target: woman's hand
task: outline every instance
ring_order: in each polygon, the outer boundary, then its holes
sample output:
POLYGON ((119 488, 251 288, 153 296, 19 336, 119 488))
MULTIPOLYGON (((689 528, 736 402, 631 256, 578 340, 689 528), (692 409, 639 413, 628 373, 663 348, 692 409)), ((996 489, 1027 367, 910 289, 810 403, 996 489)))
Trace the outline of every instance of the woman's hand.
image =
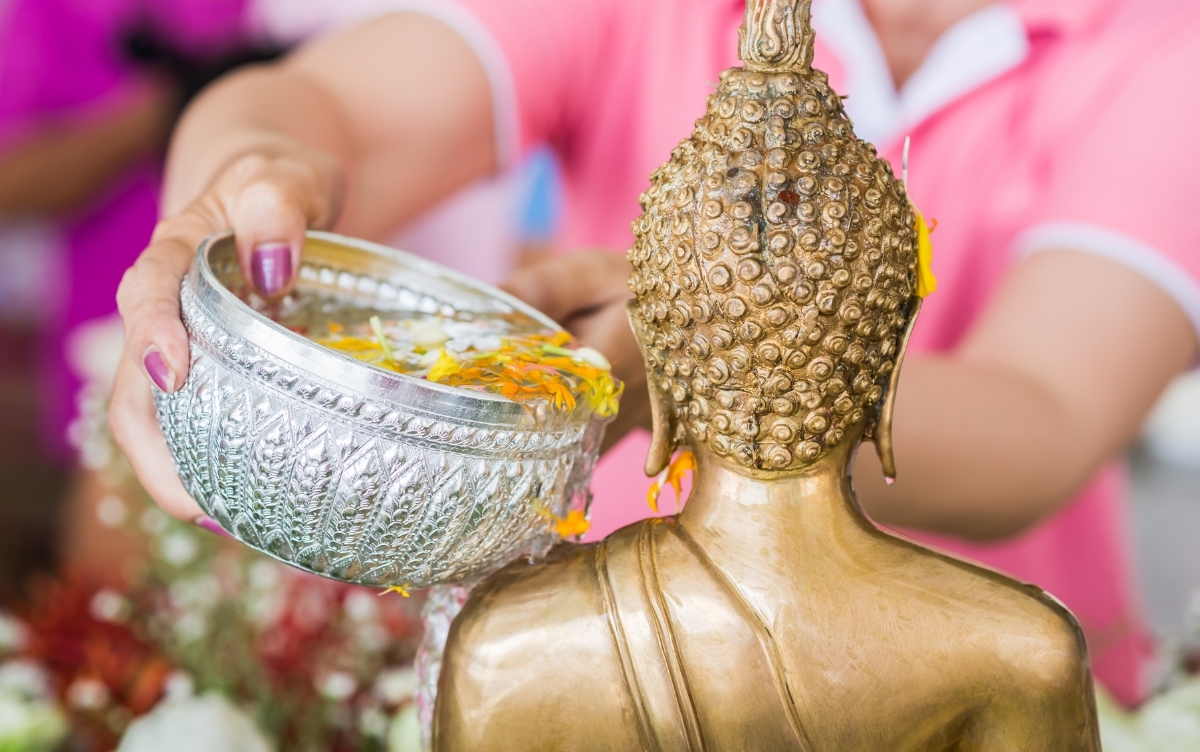
POLYGON ((179 288, 201 241, 208 235, 231 227, 235 233, 242 273, 265 298, 278 298, 290 290, 307 227, 328 228, 337 217, 343 192, 339 169, 332 158, 313 149, 294 147, 240 157, 220 173, 210 188, 180 214, 159 223, 148 247, 124 276, 118 294, 118 305, 125 324, 125 352, 115 380, 110 409, 110 429, 148 492, 173 516, 190 520, 203 515, 199 506, 187 494, 177 476, 154 413, 147 377, 161 391, 172 393, 184 383, 189 365, 189 345, 180 317, 179 288))
POLYGON ((517 272, 503 285, 505 289, 549 316, 569 331, 584 344, 601 352, 612 363, 614 375, 626 384, 619 413, 606 432, 603 449, 607 449, 634 428, 650 428, 650 411, 644 363, 627 318, 626 302, 633 296, 626 285, 631 269, 624 255, 605 251, 582 251, 535 262, 517 272))
POLYGON ((203 513, 179 482, 153 411, 150 383, 167 392, 180 388, 187 375, 190 353, 179 310, 180 284, 202 239, 211 233, 233 228, 243 274, 266 298, 280 297, 291 287, 306 229, 332 227, 358 237, 379 237, 468 182, 494 171, 495 157, 490 90, 486 73, 470 47, 449 27, 426 16, 397 13, 309 44, 278 64, 243 70, 213 85, 188 109, 174 137, 165 181, 164 220, 155 230, 151 243, 122 281, 117 301, 126 325, 126 350, 116 378, 110 409, 110 429, 148 492, 170 515, 193 521, 203 513))

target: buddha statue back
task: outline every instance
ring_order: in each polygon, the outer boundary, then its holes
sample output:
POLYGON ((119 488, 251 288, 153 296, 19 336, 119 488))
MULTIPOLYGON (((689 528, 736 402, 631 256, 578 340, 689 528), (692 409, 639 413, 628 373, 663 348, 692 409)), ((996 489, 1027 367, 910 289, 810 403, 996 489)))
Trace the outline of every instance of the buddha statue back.
POLYGON ((888 474, 895 474, 890 447, 891 407, 904 348, 918 311, 917 215, 889 165, 857 137, 825 75, 813 69, 809 0, 749 0, 740 39, 744 67, 726 71, 693 133, 654 174, 633 231, 630 319, 646 360, 655 424, 646 474, 658 474, 681 445, 697 453, 696 478, 686 509, 676 518, 638 522, 593 545, 560 544, 542 563, 515 562, 478 585, 452 626, 443 659, 434 724, 435 750, 780 750, 862 752, 1005 750, 1067 752, 1100 750, 1083 633, 1065 608, 1040 590, 881 531, 864 517, 853 496, 848 469, 862 438, 873 440, 888 474))

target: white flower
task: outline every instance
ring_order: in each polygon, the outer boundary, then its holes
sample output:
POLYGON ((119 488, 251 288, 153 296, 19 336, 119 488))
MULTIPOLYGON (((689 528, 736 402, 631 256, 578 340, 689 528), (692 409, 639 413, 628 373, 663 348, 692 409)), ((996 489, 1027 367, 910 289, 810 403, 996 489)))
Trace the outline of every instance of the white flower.
POLYGON ((124 326, 118 314, 99 318, 93 318, 78 325, 69 331, 63 347, 67 361, 72 370, 85 384, 97 386, 105 395, 109 393, 122 355, 124 343, 124 326))
POLYGON ((167 529, 169 522, 167 516, 156 507, 152 507, 146 509, 142 514, 139 521, 142 529, 147 533, 153 535, 158 535, 162 533, 167 529))
POLYGON ((385 628, 377 622, 363 623, 354 631, 354 638, 358 648, 366 652, 378 652, 386 648, 390 641, 388 634, 385 628))
POLYGON ((389 720, 386 714, 377 707, 372 706, 364 709, 360 715, 359 720, 359 727, 365 735, 377 738, 383 738, 387 733, 389 724, 389 720))
POLYGON ((419 357, 418 362, 418 367, 422 369, 430 368, 439 360, 441 353, 441 349, 428 351, 419 357))
POLYGON ((183 700, 170 700, 159 704, 153 711, 132 723, 122 738, 118 752, 251 752, 272 752, 273 746, 249 718, 223 698, 216 695, 205 696, 183 700))
POLYGON ((376 595, 361 590, 354 590, 347 594, 344 603, 344 611, 352 621, 361 623, 375 620, 379 610, 378 599, 376 595))
POLYGON ((246 579, 248 586, 242 589, 243 597, 243 607, 250 622, 260 629, 265 629, 275 622, 286 604, 286 589, 280 586, 285 574, 283 565, 265 558, 254 561, 246 568, 246 579))
POLYGON ((1104 752, 1194 752, 1200 749, 1200 680, 1191 680, 1149 701, 1136 712, 1126 712, 1100 690, 1097 694, 1097 704, 1104 752))
POLYGON ((274 590, 280 581, 282 565, 270 560, 262 559, 252 563, 248 569, 248 579, 253 588, 263 590, 274 590))
POLYGON ((283 610, 285 603, 284 593, 277 591, 265 591, 251 590, 246 592, 243 605, 248 619, 254 625, 260 629, 265 629, 275 622, 283 610))
POLYGON ((415 670, 411 667, 385 669, 378 675, 374 687, 374 693, 385 705, 395 706, 412 701, 417 685, 417 678, 415 670))
POLYGON ((108 622, 118 622, 124 619, 128 605, 126 598, 111 589, 102 589, 93 596, 89 604, 89 610, 92 616, 99 621, 108 622))
POLYGON ((164 688, 165 699, 168 701, 178 701, 190 699, 194 693, 194 681, 189 673, 181 670, 175 670, 167 677, 164 688))
POLYGON ((207 619, 199 613, 186 613, 174 622, 174 630, 178 638, 185 643, 195 642, 204 636, 208 627, 207 619))
POLYGON ((113 377, 120 359, 123 345, 123 327, 119 316, 115 315, 91 320, 76 327, 69 332, 64 348, 68 362, 84 383, 77 393, 78 417, 68 428, 68 438, 79 450, 79 460, 86 469, 99 470, 109 465, 114 457, 114 447, 107 425, 107 405, 113 377))
POLYGON ((48 678, 44 669, 33 661, 22 659, 5 662, 0 668, 0 694, 28 699, 47 699, 50 695, 50 690, 48 678))
POLYGON ((97 679, 89 678, 82 678, 74 680, 67 690, 66 699, 69 706, 82 710, 93 710, 101 708, 108 704, 110 697, 110 693, 106 685, 97 679))
POLYGON ((387 737, 387 752, 423 752, 421 737, 420 726, 415 705, 409 704, 402 709, 393 719, 387 737))
POLYGON ((409 326, 411 338, 414 346, 428 350, 439 347, 450 339, 440 320, 433 319, 431 320, 412 321, 409 326))
POLYGON ((46 752, 57 747, 66 735, 67 725, 60 711, 52 704, 43 700, 31 701, 17 696, 0 693, 0 749, 24 752, 46 752))
POLYGON ((582 347, 574 351, 574 359, 604 370, 608 370, 612 367, 606 357, 598 351, 589 347, 582 347))
POLYGON ((5 653, 21 649, 26 643, 28 639, 28 629, 24 623, 7 613, 0 610, 0 653, 5 653))
POLYGON ((216 604, 220 597, 221 589, 219 580, 211 574, 205 574, 194 577, 177 580, 170 585, 168 591, 168 596, 172 606, 182 611, 196 610, 201 611, 206 611, 216 604))
POLYGON ((164 536, 161 543, 161 552, 164 559, 173 566, 180 567, 190 563, 195 557, 198 552, 198 546, 194 537, 182 531, 174 531, 164 536))
POLYGON ((114 495, 107 495, 98 502, 95 510, 98 521, 106 527, 115 528, 123 524, 127 517, 128 510, 123 500, 114 495))
POLYGON ((474 339, 473 345, 478 352, 489 352, 498 350, 502 347, 504 339, 500 336, 495 334, 485 334, 474 339))
POLYGON ((336 702, 342 702, 352 697, 358 687, 356 679, 349 673, 342 671, 334 671, 327 674, 318 681, 317 689, 326 698, 336 702))

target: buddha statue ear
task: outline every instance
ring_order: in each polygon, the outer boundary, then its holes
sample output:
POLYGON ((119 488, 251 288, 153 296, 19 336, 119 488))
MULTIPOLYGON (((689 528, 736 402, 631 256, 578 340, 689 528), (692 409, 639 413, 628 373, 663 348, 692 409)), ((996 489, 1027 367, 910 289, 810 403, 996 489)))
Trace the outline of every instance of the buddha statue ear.
POLYGON ((674 404, 669 395, 662 390, 660 383, 660 375, 652 364, 649 356, 653 338, 646 329, 645 323, 637 313, 637 302, 632 300, 626 306, 627 315, 641 350, 646 367, 652 422, 652 440, 645 464, 645 472, 647 476, 655 476, 667 468, 678 444, 679 422, 674 404))
POLYGON ((890 482, 896 478, 896 468, 893 450, 892 431, 895 398, 902 364, 922 303, 923 299, 914 295, 911 301, 911 310, 903 333, 900 339, 888 386, 873 434, 873 439, 882 467, 885 478, 890 482))

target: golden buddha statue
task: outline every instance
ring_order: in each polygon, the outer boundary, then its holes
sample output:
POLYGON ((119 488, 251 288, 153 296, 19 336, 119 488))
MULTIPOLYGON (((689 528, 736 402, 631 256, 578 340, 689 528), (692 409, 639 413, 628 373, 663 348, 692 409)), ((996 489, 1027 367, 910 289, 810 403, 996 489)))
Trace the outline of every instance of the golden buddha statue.
POLYGON ((851 488, 849 468, 861 438, 872 438, 891 476, 890 421, 899 364, 919 305, 916 216, 902 185, 870 145, 858 140, 824 74, 811 68, 810 0, 749 0, 740 42, 744 68, 725 72, 693 134, 654 175, 634 231, 631 320, 644 353, 652 393, 654 436, 646 474, 661 472, 678 446, 693 447, 698 465, 690 498, 678 518, 635 523, 596 545, 560 545, 542 563, 515 562, 478 585, 451 628, 441 670, 433 733, 436 750, 836 750, 840 752, 1092 751, 1100 748, 1083 633, 1063 606, 1036 588, 880 531, 863 516, 851 488))

